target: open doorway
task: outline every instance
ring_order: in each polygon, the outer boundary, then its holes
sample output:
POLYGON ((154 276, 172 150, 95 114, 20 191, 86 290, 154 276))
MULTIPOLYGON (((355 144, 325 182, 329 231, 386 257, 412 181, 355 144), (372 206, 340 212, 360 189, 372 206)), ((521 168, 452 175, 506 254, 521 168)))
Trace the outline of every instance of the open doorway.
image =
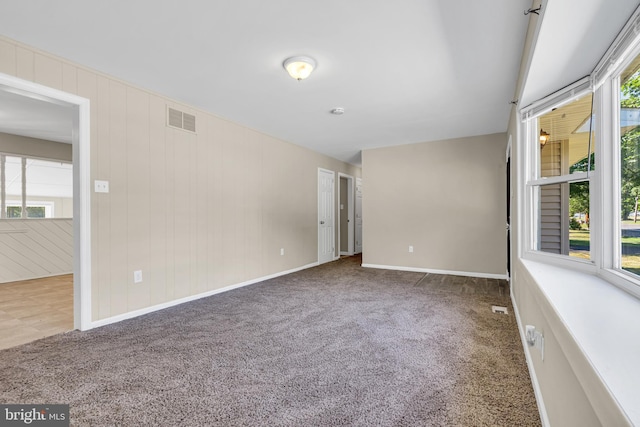
POLYGON ((349 256, 354 254, 354 178, 351 176, 339 172, 339 185, 338 189, 339 193, 339 205, 338 209, 339 219, 338 223, 339 249, 339 253, 341 256, 345 255, 349 256))
MULTIPOLYGON (((72 280, 73 318, 72 329, 85 330, 91 328, 90 295, 91 254, 90 243, 89 113, 89 100, 80 97, 0 73, 0 109, 3 113, 2 133, 15 136, 15 141, 28 141, 35 142, 30 149, 37 150, 37 141, 52 140, 54 134, 62 128, 68 139, 65 143, 70 145, 71 162, 68 166, 72 176, 72 207, 57 207, 72 213, 73 220, 69 227, 72 234, 70 241, 72 256, 70 268, 72 275, 67 275, 66 281, 72 280), (63 124, 59 122, 58 117, 67 117, 63 124)), ((31 226, 38 227, 38 221, 28 215, 45 215, 57 206, 52 200, 39 200, 41 206, 33 207, 34 200, 27 201, 29 190, 23 182, 23 192, 27 195, 21 195, 21 206, 8 206, 6 192, 2 194, 3 216, 0 220, 4 229, 17 233, 28 233, 31 226), (8 212, 15 216, 19 212, 23 226, 18 226, 6 217, 8 212)), ((53 255, 50 259, 45 253, 39 253, 40 258, 48 267, 32 265, 32 273, 21 271, 31 280, 39 280, 39 276, 44 277, 48 275, 43 272, 53 270, 53 255)), ((22 173, 30 167, 49 167, 41 159, 50 158, 50 154, 28 154, 20 157, 22 173), (30 158, 40 159, 30 163, 30 158)), ((62 159, 52 158, 60 164, 59 170, 65 169, 62 159)), ((16 250, 5 244, 3 248, 7 251, 16 250)), ((22 252, 26 251, 27 245, 23 243, 22 252)), ((54 229, 54 233, 61 233, 60 229, 54 229)), ((34 246, 32 250, 41 250, 34 246)), ((16 246, 20 244, 14 239, 16 246)))

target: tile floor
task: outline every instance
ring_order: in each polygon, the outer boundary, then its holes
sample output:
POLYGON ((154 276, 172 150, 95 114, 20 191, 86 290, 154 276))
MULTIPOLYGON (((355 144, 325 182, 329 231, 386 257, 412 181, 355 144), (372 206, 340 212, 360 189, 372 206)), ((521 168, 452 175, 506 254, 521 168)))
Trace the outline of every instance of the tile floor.
POLYGON ((73 329, 73 274, 59 276, 0 284, 0 349, 9 348, 45 337, 68 331, 73 329))

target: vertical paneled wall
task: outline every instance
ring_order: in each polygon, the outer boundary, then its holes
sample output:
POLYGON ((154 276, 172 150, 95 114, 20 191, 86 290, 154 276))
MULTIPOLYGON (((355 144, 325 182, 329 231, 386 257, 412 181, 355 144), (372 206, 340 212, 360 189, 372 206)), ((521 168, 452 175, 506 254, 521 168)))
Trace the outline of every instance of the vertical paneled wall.
POLYGON ((71 219, 45 219, 41 220, 25 219, 0 220, 0 283, 72 273, 73 249, 73 224, 71 219))
POLYGON ((110 193, 92 193, 92 318, 98 320, 317 262, 317 167, 360 177, 360 169, 300 147, 281 141, 170 100, 7 39, 0 37, 0 72, 82 96, 91 100, 91 179, 109 180, 110 193), (197 134, 166 127, 166 106, 196 115, 197 134), (143 283, 133 284, 134 270, 143 270, 143 283), (285 248, 285 256, 280 256, 280 248, 285 248))

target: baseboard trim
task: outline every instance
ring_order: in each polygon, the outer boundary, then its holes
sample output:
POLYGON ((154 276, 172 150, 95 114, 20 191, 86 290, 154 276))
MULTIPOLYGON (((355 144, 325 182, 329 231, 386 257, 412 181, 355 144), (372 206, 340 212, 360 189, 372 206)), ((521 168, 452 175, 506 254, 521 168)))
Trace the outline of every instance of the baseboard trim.
POLYGON ((395 266, 372 264, 367 264, 363 263, 361 267, 392 270, 416 272, 427 273, 462 276, 469 277, 473 277, 486 278, 507 280, 508 276, 505 274, 495 274, 474 272, 454 271, 423 268, 395 266))
POLYGON ((319 262, 314 262, 303 266, 269 275, 232 285, 198 294, 185 297, 175 300, 140 309, 103 319, 91 322, 89 329, 105 326, 114 323, 133 318, 178 305, 232 290, 268 280, 317 266, 319 262))
POLYGON ((533 363, 531 358, 530 349, 526 342, 523 326, 520 317, 518 308, 512 292, 510 292, 514 315, 516 319, 519 333, 524 351, 526 361, 535 396, 538 408, 542 426, 545 427, 550 427, 550 423, 548 417, 541 390, 538 382, 533 363))

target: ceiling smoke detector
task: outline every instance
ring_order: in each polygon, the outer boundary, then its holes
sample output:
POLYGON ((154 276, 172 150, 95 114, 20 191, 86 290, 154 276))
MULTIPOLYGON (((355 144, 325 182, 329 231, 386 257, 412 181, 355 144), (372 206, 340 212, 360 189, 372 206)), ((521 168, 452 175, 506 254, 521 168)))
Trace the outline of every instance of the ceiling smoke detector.
POLYGON ((344 114, 344 108, 340 107, 336 107, 329 112, 334 115, 340 115, 344 114))

